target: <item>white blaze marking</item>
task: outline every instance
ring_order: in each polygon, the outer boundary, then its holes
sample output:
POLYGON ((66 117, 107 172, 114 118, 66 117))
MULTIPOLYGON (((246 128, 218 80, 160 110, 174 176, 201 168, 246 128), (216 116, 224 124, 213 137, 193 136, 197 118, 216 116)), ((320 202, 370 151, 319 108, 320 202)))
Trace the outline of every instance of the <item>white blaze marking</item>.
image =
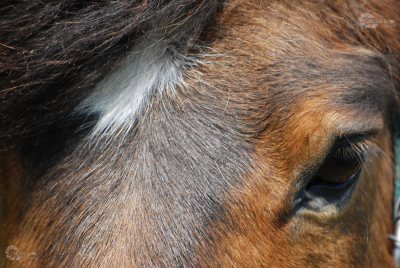
POLYGON ((92 114, 99 114, 99 119, 92 132, 92 135, 115 135, 128 132, 137 119, 138 114, 150 104, 151 97, 156 93, 160 93, 166 89, 173 89, 177 84, 182 82, 182 75, 180 65, 178 60, 173 58, 167 50, 167 45, 160 42, 150 46, 138 45, 128 57, 124 61, 119 68, 110 74, 96 86, 93 92, 77 107, 77 111, 81 113, 92 114))

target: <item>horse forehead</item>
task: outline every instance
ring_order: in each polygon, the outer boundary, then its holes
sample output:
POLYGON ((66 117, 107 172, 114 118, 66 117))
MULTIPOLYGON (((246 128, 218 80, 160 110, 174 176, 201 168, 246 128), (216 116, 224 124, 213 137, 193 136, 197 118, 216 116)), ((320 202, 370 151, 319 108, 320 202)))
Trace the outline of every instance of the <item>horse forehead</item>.
POLYGON ((222 14, 218 27, 213 34, 217 36, 212 45, 214 53, 224 55, 205 68, 208 74, 212 74, 212 83, 217 84, 221 82, 220 88, 224 87, 223 83, 229 78, 231 91, 235 84, 240 90, 251 89, 253 93, 271 100, 268 105, 296 104, 312 98, 316 104, 324 105, 328 102, 337 106, 373 112, 381 111, 385 104, 393 100, 395 93, 394 86, 391 80, 386 61, 387 57, 368 48, 361 43, 352 44, 346 40, 341 41, 335 33, 335 29, 326 26, 317 27, 320 18, 311 18, 306 22, 301 13, 307 13, 307 10, 299 9, 292 11, 285 9, 279 9, 279 5, 270 4, 260 5, 258 1, 232 1, 231 5, 222 14), (290 13, 291 17, 282 18, 290 13))

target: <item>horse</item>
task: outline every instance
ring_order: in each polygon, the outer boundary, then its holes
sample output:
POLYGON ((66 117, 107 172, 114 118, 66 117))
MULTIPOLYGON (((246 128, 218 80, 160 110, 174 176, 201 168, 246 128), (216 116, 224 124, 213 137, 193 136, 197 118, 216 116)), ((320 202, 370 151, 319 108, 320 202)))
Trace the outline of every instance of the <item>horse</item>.
POLYGON ((393 267, 394 242, 388 236, 394 233, 393 212, 395 167, 394 152, 400 83, 400 2, 396 0, 311 0, 249 1, 235 0, 153 0, 81 1, 49 0, 18 1, 4 0, 0 8, 0 153, 1 210, 0 261, 2 267, 393 267))

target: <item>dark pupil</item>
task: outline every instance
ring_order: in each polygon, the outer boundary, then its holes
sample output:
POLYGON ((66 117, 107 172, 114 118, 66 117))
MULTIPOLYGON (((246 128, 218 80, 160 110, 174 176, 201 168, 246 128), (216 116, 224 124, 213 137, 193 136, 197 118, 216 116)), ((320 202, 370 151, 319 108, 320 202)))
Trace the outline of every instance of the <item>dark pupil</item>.
POLYGON ((361 165, 361 161, 355 157, 346 158, 346 159, 335 156, 329 156, 322 165, 315 179, 325 182, 330 183, 343 183, 357 173, 360 169, 361 165))

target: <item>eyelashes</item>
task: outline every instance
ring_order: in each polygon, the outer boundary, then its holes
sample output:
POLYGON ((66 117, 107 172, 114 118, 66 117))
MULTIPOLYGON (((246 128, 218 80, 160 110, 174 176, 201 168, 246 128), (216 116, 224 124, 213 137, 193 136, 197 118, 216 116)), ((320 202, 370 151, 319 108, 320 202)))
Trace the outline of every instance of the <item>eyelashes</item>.
POLYGON ((325 158, 305 187, 299 194, 299 199, 295 200, 301 206, 307 209, 313 210, 318 212, 331 205, 340 206, 349 200, 362 171, 368 172, 365 163, 369 157, 375 154, 379 155, 383 152, 378 144, 374 133, 363 133, 338 137, 325 158))
POLYGON ((359 135, 351 135, 349 136, 344 136, 337 139, 329 154, 319 168, 311 183, 313 187, 324 185, 325 188, 328 184, 332 187, 338 187, 347 183, 359 175, 365 162, 371 154, 379 153, 381 150, 373 138, 373 136, 359 135))
POLYGON ((337 137, 333 145, 323 161, 313 173, 311 178, 307 178, 305 185, 301 187, 299 192, 295 200, 295 207, 301 209, 306 209, 318 212, 322 211, 327 208, 332 206, 341 207, 350 200, 356 184, 363 172, 368 173, 366 162, 370 156, 382 154, 383 151, 378 144, 375 133, 364 133, 360 134, 353 134, 337 137))
POLYGON ((331 156, 344 164, 354 164, 358 163, 363 164, 367 160, 369 156, 374 155, 378 155, 382 154, 382 150, 377 143, 373 132, 368 134, 364 134, 348 135, 339 138, 333 148, 331 156))

